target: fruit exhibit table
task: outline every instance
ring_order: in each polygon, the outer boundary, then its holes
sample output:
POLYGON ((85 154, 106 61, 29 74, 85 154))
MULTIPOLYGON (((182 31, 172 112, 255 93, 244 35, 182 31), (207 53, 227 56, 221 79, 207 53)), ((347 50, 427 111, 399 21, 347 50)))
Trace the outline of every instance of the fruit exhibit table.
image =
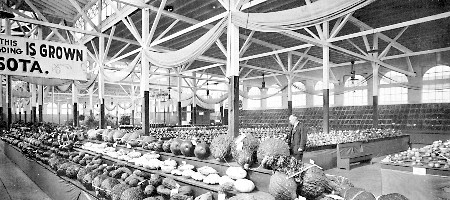
POLYGON ((393 192, 402 194, 411 200, 427 200, 446 199, 450 199, 450 169, 440 169, 425 167, 412 167, 408 165, 387 163, 381 163, 382 189, 382 194, 394 193, 393 192))
MULTIPOLYGON (((383 138, 375 139, 367 141, 362 142, 361 148, 363 148, 365 152, 371 153, 373 157, 377 157, 399 152, 407 150, 410 146, 410 135, 402 135, 400 136, 383 138)), ((303 157, 304 162, 309 162, 310 159, 314 161, 317 165, 321 166, 324 170, 334 168, 337 166, 337 152, 336 145, 327 145, 326 148, 320 147, 316 147, 308 148, 303 157)))
POLYGON ((14 163, 45 193, 51 198, 57 200, 88 200, 97 199, 94 194, 94 193, 83 189, 85 188, 78 182, 65 177, 58 176, 54 170, 45 165, 38 161, 25 157, 18 148, 8 144, 0 140, 0 145, 4 150, 6 156, 14 163))

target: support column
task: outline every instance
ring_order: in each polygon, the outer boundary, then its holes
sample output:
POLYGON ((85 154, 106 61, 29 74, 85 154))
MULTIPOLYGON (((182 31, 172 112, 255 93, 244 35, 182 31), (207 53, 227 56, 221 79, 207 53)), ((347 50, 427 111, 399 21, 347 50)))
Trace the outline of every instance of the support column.
POLYGON ((36 117, 36 86, 35 84, 31 84, 31 94, 32 94, 30 102, 31 104, 31 121, 32 123, 36 123, 37 122, 36 117))
POLYGON ((39 122, 43 122, 43 109, 44 89, 43 90, 44 86, 42 85, 38 85, 38 106, 39 118, 39 122))
POLYGON ((231 11, 235 11, 237 10, 235 1, 230 1, 230 16, 228 16, 227 41, 227 64, 226 75, 229 80, 229 95, 228 99, 229 103, 228 110, 229 114, 228 119, 228 134, 235 137, 239 136, 239 50, 240 52, 239 45, 239 27, 238 27, 232 23, 231 15, 231 11))
MULTIPOLYGON (((44 93, 44 86, 42 85, 38 85, 38 106, 39 118, 39 122, 43 122, 43 111, 44 93)), ((43 30, 41 26, 39 24, 38 26, 38 35, 37 39, 42 40, 43 34, 43 30)))
POLYGON ((3 79, 3 75, 0 75, 0 121, 5 121, 4 116, 5 116, 3 112, 3 104, 4 106, 3 99, 4 101, 3 94, 4 94, 2 81, 3 79))
POLYGON ((72 84, 72 93, 73 111, 73 126, 77 127, 78 125, 78 90, 75 85, 76 84, 72 84))
POLYGON ((178 125, 181 126, 182 124, 182 118, 181 101, 181 89, 182 91, 181 85, 182 79, 179 75, 179 77, 177 77, 177 86, 178 90, 177 95, 178 102, 177 103, 177 111, 178 121, 178 125))
MULTIPOLYGON (((11 128, 12 120, 12 107, 11 109, 12 104, 12 100, 11 81, 11 77, 10 75, 6 75, 6 95, 7 113, 7 129, 9 130, 11 128)), ((6 21, 8 21, 7 19, 6 21)))
MULTIPOLYGON (((379 75, 378 77, 379 70, 379 66, 376 62, 372 62, 373 74, 372 80, 373 82, 373 89, 372 93, 373 101, 373 128, 377 128, 378 126, 378 117, 379 119, 378 112, 378 103, 379 83, 379 75)), ((372 55, 374 58, 378 58, 378 35, 376 34, 374 34, 373 39, 373 47, 372 51, 373 51, 372 55)))
MULTIPOLYGON (((10 75, 6 75, 6 95, 7 113, 7 127, 8 131, 11 127, 12 121, 12 112, 11 107, 12 101, 11 94, 12 96, 11 89, 11 77, 10 75)), ((7 19, 5 19, 5 31, 6 35, 11 35, 11 21, 7 19)))
MULTIPOLYGON (((193 93, 192 106, 191 111, 191 115, 192 123, 193 125, 197 123, 197 110, 196 101, 197 85, 197 79, 194 79, 193 82, 193 87, 192 89, 193 93)), ((196 72, 193 72, 193 76, 196 77, 197 77, 196 72)))
MULTIPOLYGON (((141 59, 141 67, 142 65, 141 74, 141 80, 140 87, 142 99, 142 108, 141 110, 142 114, 142 128, 144 132, 144 135, 149 135, 149 75, 150 67, 149 62, 147 58, 143 52, 141 59)), ((142 10, 142 38, 144 39, 148 38, 149 34, 149 10, 150 9, 146 8, 142 10)))
MULTIPOLYGON (((287 103, 287 111, 288 116, 292 115, 292 76, 290 75, 288 75, 286 76, 288 81, 287 90, 288 94, 287 103)), ((292 54, 290 53, 288 53, 288 71, 292 73, 292 54)))
MULTIPOLYGON (((330 68, 329 63, 329 46, 325 45, 323 47, 323 132, 327 134, 329 133, 329 72, 330 68)), ((326 41, 329 37, 329 23, 328 21, 323 23, 323 37, 326 41)))
POLYGON ((92 117, 93 115, 94 104, 93 103, 93 87, 91 87, 88 89, 89 101, 89 116, 92 117))
POLYGON ((293 109, 292 104, 292 77, 289 76, 288 79, 288 89, 287 87, 288 92, 287 111, 289 116, 293 114, 292 107, 293 109))
POLYGON ((131 89, 131 96, 132 94, 131 103, 132 103, 131 108, 130 124, 134 127, 135 123, 135 112, 136 106, 135 99, 136 101, 135 94, 135 88, 132 84, 131 89))
MULTIPOLYGON (((106 128, 105 114, 104 95, 104 78, 101 72, 99 75, 98 87, 99 97, 100 111, 100 115, 99 128, 104 129, 106 128)), ((98 47, 99 54, 98 52, 99 60, 99 67, 100 73, 103 69, 104 67, 104 60, 106 57, 106 55, 104 55, 105 51, 105 38, 103 37, 99 37, 99 49, 98 47)), ((102 20, 102 6, 98 6, 98 24, 101 24, 102 20)), ((97 4, 102 5, 103 1, 104 0, 99 0, 97 4)))

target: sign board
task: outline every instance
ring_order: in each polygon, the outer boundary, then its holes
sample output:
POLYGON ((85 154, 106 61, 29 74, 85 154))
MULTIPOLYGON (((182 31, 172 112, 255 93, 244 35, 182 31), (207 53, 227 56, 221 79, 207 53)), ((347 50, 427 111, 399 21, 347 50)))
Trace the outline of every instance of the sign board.
POLYGON ((32 77, 51 78, 78 80, 86 80, 86 70, 87 50, 85 46, 38 40, 4 35, 0 35, 0 74, 32 77))

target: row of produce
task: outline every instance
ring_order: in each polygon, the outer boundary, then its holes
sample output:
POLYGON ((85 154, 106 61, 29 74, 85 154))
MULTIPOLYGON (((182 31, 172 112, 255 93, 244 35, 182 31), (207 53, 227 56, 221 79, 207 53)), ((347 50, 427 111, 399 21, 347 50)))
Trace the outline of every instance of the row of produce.
MULTIPOLYGON (((311 128, 308 133, 307 147, 319 147, 321 146, 360 141, 367 141, 381 138, 392 137, 402 135, 401 130, 387 129, 375 129, 375 128, 359 130, 332 130, 328 133, 323 133, 322 131, 311 128)), ((211 127, 207 129, 194 129, 182 128, 178 129, 172 128, 151 128, 149 134, 159 139, 175 138, 179 138, 184 140, 189 139, 195 139, 202 142, 211 143, 214 138, 220 135, 227 134, 227 127, 211 127)), ((260 127, 256 128, 240 128, 240 134, 250 133, 261 141, 267 138, 274 138, 284 140, 286 140, 287 136, 290 132, 289 128, 285 127, 275 127, 271 128, 267 127, 260 127)))
MULTIPOLYGON (((48 164, 61 175, 80 180, 85 187, 96 191, 102 198, 117 199, 193 199, 195 194, 179 192, 181 180, 190 179, 195 180, 199 184, 219 184, 217 191, 225 193, 233 200, 258 199, 250 192, 255 189, 255 185, 246 169, 239 167, 233 167, 226 170, 225 174, 219 174, 215 168, 207 165, 197 168, 186 162, 179 163, 170 159, 162 160, 160 155, 156 152, 141 153, 133 147, 129 150, 118 148, 109 143, 94 143, 78 142, 61 136, 68 133, 54 132, 49 133, 26 131, 11 131, 2 136, 3 140, 21 148, 24 154, 48 164), (158 175, 161 179, 161 185, 152 185, 150 179, 158 175), (95 154, 79 152, 76 147, 82 145, 84 149, 95 154), (113 165, 107 165, 105 161, 117 160, 113 165), (170 179, 167 184, 162 184, 165 179, 170 179), (123 190, 119 188, 127 188, 123 190)), ((352 199, 375 199, 374 195, 360 188, 356 188, 344 177, 326 175, 318 166, 303 163, 284 153, 287 147, 282 140, 274 139, 266 145, 248 133, 236 138, 222 136, 218 141, 213 141, 209 150, 212 156, 226 162, 225 154, 236 159, 241 166, 249 165, 259 159, 262 167, 273 170, 274 174, 267 180, 269 187, 267 192, 277 200, 289 200, 306 198, 327 200, 339 198, 352 199), (282 148, 278 148, 272 142, 278 142, 282 148)), ((136 132, 129 133, 128 137, 135 138, 130 140, 124 137, 127 133, 121 137, 114 139, 113 135, 119 135, 117 131, 106 131, 92 130, 87 135, 95 133, 95 138, 112 135, 113 141, 122 140, 130 146, 130 141, 138 140, 144 146, 155 142, 161 144, 161 148, 169 146, 170 151, 182 153, 180 140, 175 139, 170 142, 147 138, 136 132), (150 142, 143 142, 145 138, 150 142)), ((379 197, 380 200, 392 199, 399 194, 392 194, 379 197)), ((210 194, 198 194, 197 198, 209 198, 210 194)), ((194 151, 199 144, 195 144, 191 141, 194 151)))
POLYGON ((440 141, 434 141, 431 145, 427 145, 423 147, 419 148, 411 148, 406 151, 401 152, 396 154, 390 155, 383 159, 382 162, 389 163, 405 165, 415 167, 419 167, 441 169, 445 169, 450 170, 450 140, 444 141, 446 142, 440 141))

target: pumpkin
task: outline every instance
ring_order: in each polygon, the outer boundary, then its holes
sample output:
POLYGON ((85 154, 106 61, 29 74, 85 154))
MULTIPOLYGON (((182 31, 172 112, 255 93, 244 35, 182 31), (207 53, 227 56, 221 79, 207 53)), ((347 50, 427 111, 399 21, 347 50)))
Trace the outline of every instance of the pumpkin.
POLYGON ((237 191, 243 193, 248 193, 253 191, 255 187, 254 183, 250 180, 246 179, 238 179, 234 182, 234 186, 237 191))
POLYGON ((229 167, 226 171, 226 175, 231 178, 236 180, 237 179, 242 179, 246 177, 247 176, 247 172, 241 167, 229 167))
POLYGON ((273 196, 278 200, 294 200, 297 196, 296 192, 297 188, 297 185, 293 178, 288 179, 286 174, 278 172, 275 173, 275 174, 271 176, 269 186, 269 193, 273 196))

